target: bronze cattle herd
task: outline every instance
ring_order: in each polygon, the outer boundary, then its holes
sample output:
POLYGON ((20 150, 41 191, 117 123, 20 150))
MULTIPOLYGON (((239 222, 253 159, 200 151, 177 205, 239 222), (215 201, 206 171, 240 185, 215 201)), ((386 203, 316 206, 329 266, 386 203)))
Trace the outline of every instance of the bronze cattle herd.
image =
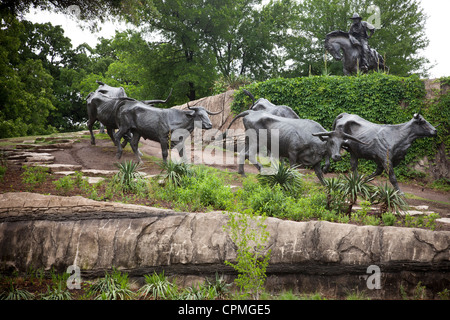
MULTIPOLYGON (((414 139, 425 137, 435 137, 438 131, 417 112, 409 122, 395 125, 372 123, 354 114, 341 113, 334 121, 332 131, 327 131, 317 122, 307 119, 302 119, 288 106, 277 106, 262 97, 256 101, 251 93, 243 90, 253 101, 252 107, 235 117, 221 138, 225 138, 228 130, 236 119, 242 118, 246 137, 244 146, 240 152, 239 173, 244 175, 244 163, 247 158, 260 172, 262 167, 256 158, 259 146, 265 146, 272 157, 287 158, 291 166, 299 164, 313 168, 321 183, 324 183, 323 175, 330 167, 330 158, 334 161, 341 161, 340 149, 345 149, 350 153, 352 170, 357 173, 358 159, 368 159, 376 162, 377 168, 371 177, 379 176, 384 170, 388 173, 390 182, 396 190, 400 190, 393 170, 405 156, 414 139), (321 168, 321 160, 325 160, 325 167, 321 168)), ((141 137, 160 143, 162 152, 163 160, 167 161, 169 148, 177 147, 181 157, 183 157, 184 141, 192 132, 196 126, 207 130, 212 128, 212 124, 208 116, 224 112, 213 113, 200 106, 188 106, 188 110, 168 109, 157 108, 152 105, 159 103, 166 103, 169 97, 165 100, 152 100, 140 101, 127 97, 123 88, 115 88, 98 81, 99 88, 87 96, 88 127, 91 134, 91 144, 95 144, 95 138, 92 129, 97 120, 106 127, 109 136, 117 148, 117 158, 120 159, 124 145, 129 143, 138 160, 141 161, 138 143, 141 137), (176 135, 178 139, 172 139, 176 135)))

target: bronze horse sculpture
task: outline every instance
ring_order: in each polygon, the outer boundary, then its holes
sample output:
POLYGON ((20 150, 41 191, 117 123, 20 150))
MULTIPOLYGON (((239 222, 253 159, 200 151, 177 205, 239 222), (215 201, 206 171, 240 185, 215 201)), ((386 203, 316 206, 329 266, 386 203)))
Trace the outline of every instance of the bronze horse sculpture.
MULTIPOLYGON (((326 35, 325 42, 325 48, 333 57, 335 59, 343 62, 343 71, 345 75, 349 75, 357 73, 363 69, 360 68, 361 54, 359 48, 352 43, 348 32, 340 31, 334 31, 326 35)), ((376 71, 384 71, 388 69, 382 56, 373 48, 369 48, 367 66, 367 71, 373 70, 376 71)))

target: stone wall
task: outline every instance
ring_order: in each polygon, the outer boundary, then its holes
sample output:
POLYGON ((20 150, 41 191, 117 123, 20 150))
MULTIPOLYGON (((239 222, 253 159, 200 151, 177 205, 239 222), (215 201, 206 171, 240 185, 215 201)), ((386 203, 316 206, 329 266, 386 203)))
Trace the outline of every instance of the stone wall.
MULTIPOLYGON (((225 260, 234 261, 236 257, 236 247, 223 228, 228 217, 221 212, 197 213, 184 213, 163 209, 94 201, 78 197, 47 196, 29 193, 9 193, 0 195, 0 273, 9 273, 15 270, 24 272, 31 267, 49 270, 53 267, 62 272, 70 265, 80 266, 83 278, 100 277, 114 266, 136 277, 151 273, 164 271, 166 275, 175 275, 181 280, 196 277, 214 276, 216 272, 226 275, 229 281, 236 276, 234 270, 224 264, 225 260)), ((419 229, 388 227, 360 226, 319 221, 297 222, 268 218, 267 223, 270 236, 267 249, 272 249, 266 286, 268 290, 278 290, 290 288, 302 292, 319 292, 335 296, 346 295, 353 290, 366 291, 369 296, 376 298, 398 298, 400 287, 411 293, 419 282, 428 289, 428 298, 434 298, 438 292, 450 287, 450 232, 436 232, 419 229), (381 268, 381 290, 368 290, 366 280, 369 275, 366 270, 371 264, 381 268)))

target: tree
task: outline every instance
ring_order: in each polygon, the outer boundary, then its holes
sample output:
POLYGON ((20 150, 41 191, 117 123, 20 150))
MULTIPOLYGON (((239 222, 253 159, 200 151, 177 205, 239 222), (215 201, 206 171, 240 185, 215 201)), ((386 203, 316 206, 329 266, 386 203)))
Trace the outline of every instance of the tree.
MULTIPOLYGON (((402 76, 407 76, 413 73, 426 74, 427 70, 425 66, 428 60, 420 55, 420 51, 426 47, 429 42, 425 34, 424 27, 426 16, 418 4, 418 0, 326 0, 304 0, 299 5, 300 13, 297 26, 294 31, 297 38, 291 38, 292 42, 288 47, 288 54, 293 62, 290 72, 286 75, 293 76, 308 75, 311 66, 312 74, 322 74, 324 67, 324 56, 325 52, 323 42, 327 33, 337 30, 348 31, 350 26, 349 17, 358 12, 364 20, 374 23, 373 19, 375 12, 370 10, 374 5, 380 9, 379 16, 380 27, 369 41, 369 45, 377 50, 385 58, 391 74, 402 76)), ((342 74, 342 63, 333 61, 330 55, 327 56, 328 67, 332 74, 342 74)))
MULTIPOLYGON (((189 2, 178 0, 152 0, 159 15, 153 15, 143 10, 141 17, 142 24, 148 27, 149 31, 157 33, 163 40, 152 44, 153 51, 159 59, 152 59, 174 71, 177 85, 184 82, 187 89, 186 96, 191 100, 200 97, 212 87, 212 83, 220 75, 227 79, 240 75, 249 76, 255 79, 263 80, 278 74, 284 63, 283 48, 289 35, 289 30, 296 18, 295 11, 296 6, 294 0, 270 1, 267 5, 262 6, 262 0, 194 0, 189 2)), ((155 70, 164 71, 153 63, 155 70)))
POLYGON ((249 76, 258 80, 264 80, 279 74, 279 69, 284 66, 283 51, 290 35, 289 31, 297 17, 296 12, 297 4, 292 0, 271 1, 262 7, 261 1, 229 1, 221 1, 220 4, 211 3, 205 8, 205 12, 210 22, 202 33, 205 43, 213 49, 220 72, 226 79, 235 74, 249 76))
POLYGON ((11 15, 2 16, 0 23, 0 126, 0 138, 55 132, 54 128, 48 124, 47 118, 51 111, 55 109, 53 102, 53 93, 52 88, 53 82, 53 78, 49 72, 44 68, 41 61, 28 58, 24 59, 20 58, 19 49, 21 45, 19 35, 25 31, 24 25, 11 15))
POLYGON ((0 4, 0 14, 11 14, 15 16, 21 16, 26 13, 32 8, 37 8, 44 10, 73 15, 76 18, 90 23, 90 29, 96 29, 99 22, 102 22, 116 18, 125 19, 129 21, 135 21, 137 18, 138 8, 142 6, 142 2, 146 2, 147 11, 154 11, 151 0, 70 0, 72 1, 62 0, 3 0, 0 4))

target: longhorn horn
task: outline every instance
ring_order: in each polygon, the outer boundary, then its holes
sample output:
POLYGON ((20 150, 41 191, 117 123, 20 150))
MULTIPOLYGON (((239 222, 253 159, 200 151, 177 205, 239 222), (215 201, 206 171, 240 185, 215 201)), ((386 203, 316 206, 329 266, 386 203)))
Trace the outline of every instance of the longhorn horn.
POLYGON ((324 132, 314 133, 311 135, 318 137, 330 136, 333 132, 334 134, 334 131, 330 132, 324 132))
POLYGON ((349 139, 365 145, 369 144, 358 139, 357 138, 350 135, 346 133, 344 133, 343 136, 345 139, 349 139))
POLYGON ((328 140, 324 137, 329 137, 334 131, 330 132, 324 132, 314 133, 311 135, 318 137, 321 141, 325 142, 328 140))
POLYGON ((193 107, 189 106, 189 102, 187 102, 187 108, 190 110, 195 110, 193 109, 191 108, 193 107))
POLYGON ((173 89, 172 87, 170 91, 170 92, 167 98, 165 99, 167 100, 147 100, 143 101, 143 103, 148 104, 163 103, 167 103, 167 102, 171 96, 173 89))
POLYGON ((216 115, 221 113, 224 112, 224 108, 220 111, 216 112, 212 112, 205 109, 208 114, 211 115, 216 115))

